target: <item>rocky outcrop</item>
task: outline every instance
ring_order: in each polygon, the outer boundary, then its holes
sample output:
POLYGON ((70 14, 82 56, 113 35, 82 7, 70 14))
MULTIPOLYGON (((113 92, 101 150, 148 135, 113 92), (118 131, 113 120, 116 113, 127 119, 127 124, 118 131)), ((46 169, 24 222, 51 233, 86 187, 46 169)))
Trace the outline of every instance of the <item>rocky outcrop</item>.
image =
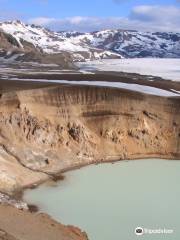
POLYGON ((60 70, 61 69, 77 69, 77 68, 73 63, 73 59, 71 54, 67 52, 56 53, 48 54, 43 52, 39 47, 35 47, 33 44, 22 39, 18 40, 16 37, 1 30, 0 31, 0 60, 3 62, 13 63, 14 62, 34 62, 42 64, 54 64, 59 65, 60 70))
POLYGON ((1 193, 0 194, 0 204, 5 205, 13 206, 14 207, 21 210, 28 210, 28 206, 27 203, 24 202, 20 200, 16 200, 5 194, 1 193))
POLYGON ((9 193, 16 191, 18 189, 46 179, 58 173, 68 169, 93 163, 115 161, 122 159, 148 158, 153 157, 175 159, 180 158, 180 99, 151 96, 119 89, 112 88, 61 85, 30 90, 11 91, 6 93, 1 93, 0 104, 0 136, 1 156, 0 167, 4 173, 0 177, 0 190, 5 190, 9 193))

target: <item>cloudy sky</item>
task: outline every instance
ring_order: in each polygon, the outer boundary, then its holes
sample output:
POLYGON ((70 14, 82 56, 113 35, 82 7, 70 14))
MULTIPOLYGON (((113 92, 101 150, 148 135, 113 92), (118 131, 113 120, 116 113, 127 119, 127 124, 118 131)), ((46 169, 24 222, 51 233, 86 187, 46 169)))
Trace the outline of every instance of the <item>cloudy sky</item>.
POLYGON ((180 0, 0 0, 0 21, 19 19, 26 22, 44 26, 54 30, 59 30, 94 31, 96 30, 114 28, 129 29, 133 29, 145 31, 169 31, 180 32, 180 0))

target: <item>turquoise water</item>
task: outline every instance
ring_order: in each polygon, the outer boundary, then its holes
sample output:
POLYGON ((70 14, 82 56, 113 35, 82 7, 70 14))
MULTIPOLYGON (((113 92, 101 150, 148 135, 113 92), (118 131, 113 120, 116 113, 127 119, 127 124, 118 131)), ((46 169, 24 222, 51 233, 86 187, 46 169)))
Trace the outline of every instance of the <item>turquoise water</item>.
POLYGON ((159 240, 163 239, 172 240, 180 240, 180 161, 164 160, 150 159, 152 160, 142 160, 124 161, 114 164, 105 164, 94 166, 90 166, 77 170, 72 171, 65 174, 65 180, 58 182, 56 186, 43 185, 36 189, 26 191, 24 197, 28 202, 39 206, 40 210, 47 213, 60 222, 66 224, 76 225, 87 232, 90 240, 123 240, 146 239, 159 240), (174 231, 170 234, 145 234, 141 236, 136 236, 134 232, 136 227, 152 229, 167 229, 174 231))

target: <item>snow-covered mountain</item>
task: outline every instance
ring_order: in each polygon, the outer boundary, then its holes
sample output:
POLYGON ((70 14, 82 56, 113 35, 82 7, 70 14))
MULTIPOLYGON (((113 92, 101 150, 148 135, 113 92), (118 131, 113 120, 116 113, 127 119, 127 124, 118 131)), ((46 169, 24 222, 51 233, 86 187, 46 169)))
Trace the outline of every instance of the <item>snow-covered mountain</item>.
POLYGON ((37 56, 41 60, 50 55, 63 54, 73 61, 80 61, 97 59, 131 57, 129 58, 138 57, 165 57, 180 58, 180 33, 143 32, 126 30, 107 30, 89 33, 69 32, 53 32, 44 28, 33 25, 28 25, 18 21, 12 21, 10 22, 6 22, 0 23, 0 57, 6 57, 10 56, 14 58, 14 52, 19 60, 31 60, 33 55, 34 60, 37 56), (43 57, 39 56, 43 55, 43 57))
MULTIPOLYGON (((121 56, 108 50, 104 50, 87 44, 82 44, 78 42, 70 37, 67 37, 62 34, 48 30, 44 28, 38 26, 25 24, 19 21, 12 21, 0 23, 0 30, 11 37, 11 41, 16 42, 15 47, 19 48, 24 49, 24 45, 28 43, 30 44, 40 51, 46 54, 55 54, 65 52, 71 53, 72 58, 76 61, 80 61, 88 59, 115 58, 121 58, 121 56)), ((72 31, 71 34, 72 36, 72 31)))
POLYGON ((64 36, 71 39, 76 44, 82 45, 84 46, 88 45, 89 46, 111 51, 121 55, 124 57, 145 57, 178 58, 180 57, 180 33, 156 32, 145 32, 122 30, 104 30, 106 31, 101 31, 90 33, 84 33, 84 34, 76 32, 60 33, 64 36))

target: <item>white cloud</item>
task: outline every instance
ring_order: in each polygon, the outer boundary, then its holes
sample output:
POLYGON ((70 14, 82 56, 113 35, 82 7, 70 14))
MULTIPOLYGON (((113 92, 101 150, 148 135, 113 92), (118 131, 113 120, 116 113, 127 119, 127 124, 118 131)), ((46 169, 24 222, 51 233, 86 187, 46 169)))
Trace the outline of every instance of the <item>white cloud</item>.
POLYGON ((53 30, 65 30, 88 31, 94 31, 102 29, 111 29, 109 28, 116 29, 118 28, 123 29, 129 29, 147 31, 169 31, 180 32, 180 8, 173 6, 159 6, 141 5, 133 8, 129 16, 127 17, 111 17, 107 18, 91 17, 85 17, 77 16, 68 18, 60 19, 40 17, 38 18, 30 19, 28 23, 33 23, 37 25, 41 25, 49 28, 53 30))
POLYGON ((31 19, 27 22, 37 25, 46 26, 52 23, 55 24, 53 23, 57 23, 57 21, 60 21, 54 18, 47 18, 43 17, 39 17, 37 18, 31 19))
POLYGON ((178 8, 174 6, 157 6, 159 5, 154 6, 144 5, 140 5, 142 6, 138 6, 133 9, 130 15, 130 19, 131 18, 142 21, 150 21, 155 22, 153 21, 164 22, 165 25, 166 24, 165 20, 169 22, 180 22, 180 8, 178 8))
POLYGON ((87 31, 93 31, 106 28, 119 28, 120 25, 119 24, 122 19, 123 18, 106 18, 90 17, 86 17, 77 16, 73 17, 61 19, 47 18, 39 18, 31 19, 27 22, 32 23, 38 25, 44 26, 49 28, 53 30, 68 30, 87 31))

